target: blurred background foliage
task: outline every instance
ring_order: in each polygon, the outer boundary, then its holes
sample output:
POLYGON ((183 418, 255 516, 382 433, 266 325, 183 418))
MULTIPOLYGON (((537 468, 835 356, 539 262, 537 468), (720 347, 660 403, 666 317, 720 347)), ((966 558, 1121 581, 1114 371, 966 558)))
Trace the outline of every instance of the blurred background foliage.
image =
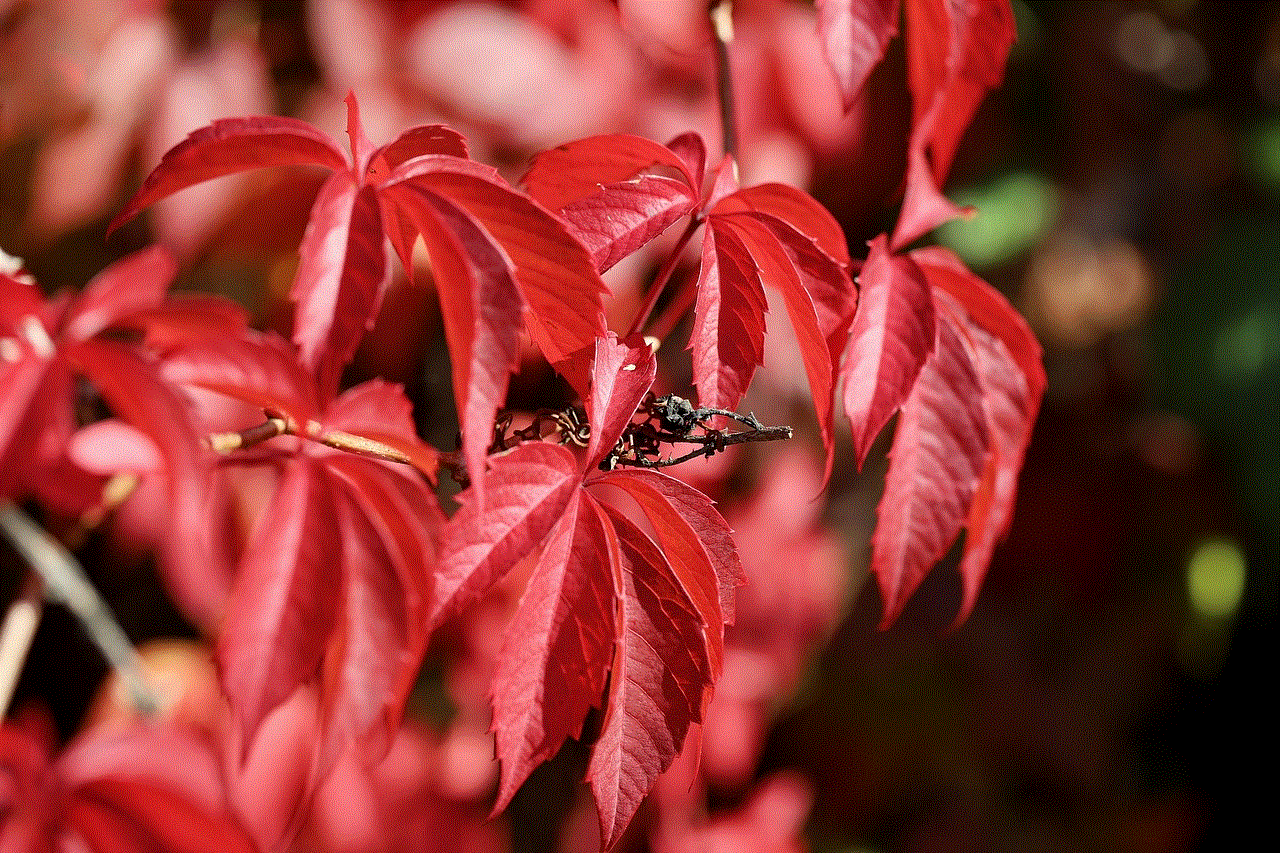
MULTIPOLYGON (((933 573, 891 631, 876 632, 880 604, 864 569, 882 467, 855 474, 846 440, 821 522, 842 544, 853 595, 814 634, 833 633, 801 673, 793 698, 772 708, 755 779, 782 767, 802 772, 814 787, 808 839, 822 851, 1174 851, 1221 848, 1266 813, 1261 787, 1242 778, 1274 720, 1263 694, 1276 613, 1280 512, 1280 4, 1209 2, 1013 2, 1019 33, 1003 85, 981 107, 948 181, 949 195, 978 211, 934 235, 1016 302, 1043 341, 1050 387, 1026 462, 1012 535, 998 552, 973 617, 949 632, 960 583, 947 565, 933 573)), ((181 285, 239 297, 268 325, 281 322, 311 176, 273 176, 184 201, 104 243, 104 224, 161 153, 188 130, 221 115, 283 111, 341 132, 337 100, 355 86, 378 137, 425 119, 458 125, 481 158, 515 179, 532 152, 575 136, 622 130, 664 138, 693 125, 716 141, 710 77, 653 20, 635 24, 644 61, 618 60, 604 28, 586 26, 607 2, 475 5, 470 27, 523 54, 476 64, 451 3, 387 4, 383 41, 339 17, 352 3, 46 3, 6 0, 0 9, 0 248, 21 257, 46 289, 79 285, 109 261, 159 235, 184 256, 181 285), (546 102, 530 106, 502 94, 514 86, 546 102), (118 40, 121 25, 138 29, 131 43, 118 40)), ((809 4, 743 0, 736 44, 747 176, 803 183, 840 218, 855 251, 892 221, 908 115, 898 42, 850 119, 834 116, 812 55, 791 29, 812 18, 809 4)), ((452 441, 436 321, 417 299, 391 292, 388 311, 402 312, 360 356, 354 373, 380 373, 408 384, 428 436, 440 446, 452 441)), ((48 701, 65 731, 73 731, 101 669, 73 626, 55 615, 44 626, 19 694, 48 701)), ((189 632, 144 568, 121 573, 103 568, 118 557, 94 540, 85 559, 138 639, 189 632)), ((567 814, 573 754, 539 772, 511 809, 517 848, 541 849, 547 814, 567 814)), ((759 457, 705 480, 729 510, 746 505, 771 457, 759 457)), ((784 363, 760 379, 756 411, 789 411, 774 396, 789 387, 784 363)), ((712 785, 711 805, 732 807, 743 799, 747 783, 712 785)), ((638 19, 665 1, 620 4, 638 19)), ((515 393, 536 396, 538 376, 516 383, 515 393)))

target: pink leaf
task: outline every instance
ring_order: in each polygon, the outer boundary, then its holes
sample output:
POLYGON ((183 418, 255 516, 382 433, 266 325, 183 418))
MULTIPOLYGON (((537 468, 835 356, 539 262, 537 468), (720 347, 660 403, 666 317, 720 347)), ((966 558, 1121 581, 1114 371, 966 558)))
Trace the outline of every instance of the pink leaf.
POLYGON ((579 493, 569 504, 546 545, 507 631, 493 681, 493 724, 502 780, 493 812, 501 811, 533 768, 555 755, 567 737, 579 737, 585 716, 591 707, 600 707, 615 637, 613 584, 607 542, 598 514, 584 506, 579 493))
POLYGON ((970 361, 960 332, 955 328, 949 314, 940 315, 936 327, 936 343, 905 402, 890 453, 890 464, 872 543, 872 568, 878 579, 886 608, 881 627, 886 628, 895 620, 929 569, 946 553, 965 522, 988 453, 988 439, 981 384, 970 361))
POLYGON ((152 203, 182 189, 207 180, 256 168, 286 165, 315 165, 338 171, 348 169, 346 158, 327 136, 305 122, 285 117, 258 116, 254 117, 222 119, 195 131, 167 153, 136 194, 108 226, 108 235, 152 203))
POLYGON ((219 638, 218 657, 223 683, 245 743, 250 742, 264 716, 317 674, 327 640, 334 625, 341 576, 335 556, 342 547, 338 520, 326 480, 314 461, 298 456, 285 462, 279 485, 250 540, 237 575, 226 619, 227 628, 219 638))
POLYGON ((148 309, 153 309, 163 301, 166 292, 176 273, 176 263, 170 254, 161 247, 150 247, 114 263, 91 280, 71 305, 63 322, 62 335, 69 340, 84 340, 132 314, 148 309))
POLYGON ((827 59, 837 79, 847 112, 856 102, 868 76, 883 57, 888 43, 897 33, 900 0, 817 0, 818 27, 827 59))
POLYGON ((679 752, 691 722, 700 722, 704 697, 713 680, 702 616, 673 576, 664 554, 633 524, 611 508, 597 504, 588 493, 583 501, 602 517, 611 546, 617 618, 616 639, 605 718, 586 774, 595 796, 604 848, 616 845, 643 799, 679 752))
POLYGON ((908 258, 890 255, 882 235, 872 241, 870 254, 860 276, 860 295, 841 372, 844 382, 844 406, 851 423, 855 449, 859 465, 864 461, 872 443, 894 413, 902 406, 935 342, 934 313, 927 285, 917 265, 908 258))
POLYGON ((591 428, 586 457, 586 469, 590 470, 615 446, 635 413, 636 409, 653 382, 656 374, 656 362, 650 349, 642 340, 619 341, 612 332, 606 337, 598 338, 595 343, 595 356, 592 367, 591 394, 586 404, 588 418, 591 428))
POLYGON ((108 476, 121 472, 145 473, 163 470, 163 460, 154 442, 138 429, 117 419, 109 418, 85 426, 76 431, 67 447, 68 456, 80 468, 99 475, 108 476))
POLYGON ((745 393, 757 367, 762 364, 767 304, 754 261, 745 245, 731 230, 715 227, 714 220, 705 231, 690 347, 693 352, 693 377, 701 405, 734 410, 745 393))
POLYGON ((302 363, 317 373, 317 384, 323 399, 330 399, 336 392, 342 369, 351 358, 365 332, 372 326, 385 288, 385 256, 380 212, 374 187, 359 187, 348 172, 334 174, 322 187, 313 206, 307 230, 299 249, 300 262, 290 295, 296 306, 293 335, 302 363))
POLYGON ((432 626, 488 589, 513 566, 536 549, 562 515, 580 484, 577 462, 566 449, 553 445, 535 442, 524 444, 493 460, 485 479, 485 504, 480 507, 473 494, 464 491, 459 497, 461 506, 441 532, 435 598, 428 623, 432 626))

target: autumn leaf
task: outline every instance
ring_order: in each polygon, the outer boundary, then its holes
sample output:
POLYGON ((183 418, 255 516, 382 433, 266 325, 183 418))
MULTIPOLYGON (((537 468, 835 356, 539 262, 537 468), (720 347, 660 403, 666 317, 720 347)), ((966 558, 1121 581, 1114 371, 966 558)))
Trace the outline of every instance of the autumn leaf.
POLYGON ((119 730, 101 729, 84 732, 56 758, 51 758, 48 740, 28 719, 0 725, 0 771, 10 782, 0 794, 0 812, 5 816, 0 831, 0 850, 60 853, 89 849, 133 853, 161 850, 171 853, 253 853, 258 848, 228 812, 219 761, 203 738, 169 723, 119 730))
POLYGON ((889 254, 885 237, 881 235, 871 242, 871 250, 859 276, 860 289, 859 304, 850 329, 847 349, 841 375, 844 381, 844 407, 852 427, 854 445, 859 466, 864 461, 872 443, 891 417, 903 404, 935 344, 935 319, 928 286, 916 263, 909 258, 889 254))
MULTIPOLYGON (((322 398, 336 395, 342 370, 376 316, 386 285, 385 248, 388 239, 408 270, 413 240, 421 233, 431 255, 454 366, 454 393, 463 421, 464 457, 473 481, 480 481, 494 413, 504 398, 509 374, 518 367, 517 337, 521 319, 551 364, 561 366, 605 331, 601 296, 605 289, 585 249, 560 220, 501 180, 493 170, 467 159, 463 137, 442 126, 413 127, 385 146, 373 147, 366 138, 354 94, 347 95, 350 158, 326 135, 297 120, 275 117, 228 118, 194 132, 166 155, 111 225, 112 230, 154 201, 211 178, 266 166, 313 165, 332 171, 313 204, 291 293, 296 308, 293 335, 303 366, 313 372, 322 398)), ((580 389, 585 392, 585 377, 568 376, 580 389)))
POLYGON ((490 460, 483 506, 464 491, 459 510, 444 527, 433 624, 477 598, 521 561, 537 555, 531 578, 507 632, 493 688, 493 725, 502 774, 496 810, 502 808, 534 767, 557 752, 567 737, 578 737, 590 707, 605 707, 605 725, 593 752, 590 774, 606 845, 615 844, 645 794, 678 753, 690 723, 699 719, 722 658, 723 626, 731 615, 733 592, 742 576, 728 527, 702 494, 657 471, 600 470, 599 461, 613 449, 655 378, 655 359, 644 342, 598 338, 591 363, 592 386, 586 402, 593 435, 586 451, 577 459, 563 447, 530 441, 490 460), (646 532, 623 513, 629 502, 650 522, 646 532))
POLYGON ((250 743, 265 716, 305 684, 320 683, 323 721, 318 749, 321 766, 329 766, 348 743, 359 739, 374 753, 390 742, 427 643, 426 618, 436 560, 436 534, 444 519, 426 477, 434 474, 438 453, 416 436, 410 405, 400 387, 378 380, 362 383, 327 401, 289 343, 270 335, 248 332, 237 338, 211 341, 179 349, 167 356, 164 369, 171 380, 271 408, 292 420, 295 435, 280 438, 259 463, 278 466, 278 485, 241 556, 217 652, 223 681, 245 744, 250 743), (372 445, 411 460, 419 469, 332 448, 333 443, 359 451, 372 445))

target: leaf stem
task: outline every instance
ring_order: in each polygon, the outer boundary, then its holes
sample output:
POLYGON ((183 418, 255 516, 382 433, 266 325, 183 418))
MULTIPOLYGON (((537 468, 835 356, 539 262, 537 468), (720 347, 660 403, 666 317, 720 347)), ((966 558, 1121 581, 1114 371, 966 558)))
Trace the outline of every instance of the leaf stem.
POLYGON ((732 0, 720 0, 709 7, 709 12, 715 50, 717 79, 717 88, 725 153, 732 156, 736 165, 738 158, 738 142, 735 103, 734 102, 731 71, 728 53, 728 45, 734 39, 732 20, 732 0))
POLYGON ((665 289, 686 246, 703 220, 699 215, 693 215, 650 287, 644 303, 638 311, 627 334, 628 337, 639 333, 647 322, 658 300, 665 289))
POLYGON ((410 465, 415 464, 409 456, 397 449, 374 439, 337 430, 330 430, 318 435, 299 430, 288 419, 272 416, 261 424, 237 432, 215 433, 206 440, 215 451, 225 454, 235 450, 248 448, 281 435, 296 435, 337 449, 384 460, 410 465))
POLYGON ((0 529, 43 581, 46 599, 65 605, 79 621, 112 667, 117 670, 128 689, 134 705, 145 716, 154 715, 160 708, 159 700, 142 676, 138 653, 78 562, 67 549, 14 504, 0 501, 0 529))
POLYGON ((697 294, 696 278, 691 277, 685 287, 681 288, 667 305, 654 323, 650 331, 651 335, 662 341, 673 332, 676 326, 693 305, 697 294))
POLYGON ((215 452, 225 454, 237 449, 248 448, 288 432, 288 423, 284 418, 271 417, 263 423, 237 432, 214 433, 208 437, 208 443, 215 452))
POLYGON ((0 720, 6 715, 18 680, 42 615, 42 586, 38 576, 29 573, 18 597, 11 603, 0 626, 0 720))

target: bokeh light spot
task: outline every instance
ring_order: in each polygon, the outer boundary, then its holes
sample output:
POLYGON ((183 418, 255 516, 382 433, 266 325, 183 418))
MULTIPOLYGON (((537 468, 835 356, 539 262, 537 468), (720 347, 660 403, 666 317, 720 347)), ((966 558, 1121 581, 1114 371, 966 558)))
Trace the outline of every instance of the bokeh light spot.
POLYGON ((1028 250, 1043 239, 1057 218, 1058 200, 1055 188, 1044 175, 1030 172, 1013 172, 999 178, 984 186, 958 190, 953 196, 956 203, 976 207, 977 215, 969 219, 956 219, 941 226, 937 232, 938 241, 955 251, 970 267, 987 268, 1001 264, 1028 250))
POLYGON ((1246 572, 1245 558, 1239 546, 1233 541, 1220 538, 1214 538, 1202 542, 1192 553, 1187 566, 1187 584, 1188 598, 1194 610, 1203 617, 1221 619, 1229 618, 1238 608, 1244 591, 1246 572))

